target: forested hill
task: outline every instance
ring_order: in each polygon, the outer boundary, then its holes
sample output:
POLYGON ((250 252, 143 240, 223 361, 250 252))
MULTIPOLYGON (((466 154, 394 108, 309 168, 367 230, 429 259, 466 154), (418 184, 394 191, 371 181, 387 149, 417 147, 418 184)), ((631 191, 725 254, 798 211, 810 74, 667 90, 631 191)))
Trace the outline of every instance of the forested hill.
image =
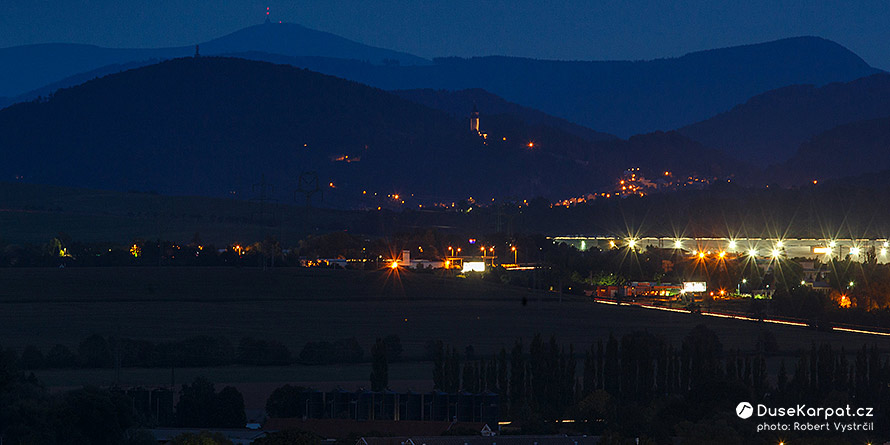
POLYGON ((805 84, 823 85, 833 82, 846 82, 880 72, 852 52, 837 43, 817 37, 796 37, 769 42, 690 53, 682 57, 640 61, 559 61, 496 56, 465 58, 436 58, 432 66, 378 66, 374 64, 325 58, 293 58, 272 54, 243 54, 248 58, 292 64, 390 90, 427 88, 453 90, 480 88, 513 102, 601 131, 624 137, 646 132, 674 129, 707 119, 746 101, 753 96, 785 86, 805 84))
MULTIPOLYGON (((491 133, 488 142, 469 130, 468 122, 375 88, 294 67, 238 59, 201 57, 177 59, 112 75, 60 91, 44 101, 18 104, 0 111, 0 147, 7 157, 0 169, 0 178, 32 182, 120 190, 158 191, 162 193, 261 198, 263 184, 274 188, 273 198, 292 200, 295 190, 315 187, 298 181, 299 177, 316 179, 328 205, 378 205, 365 201, 369 194, 413 196, 428 203, 474 197, 565 197, 585 193, 614 180, 616 175, 631 164, 645 167, 652 163, 645 143, 630 152, 607 142, 600 146, 550 126, 508 118, 491 119, 484 130, 491 133)), ((663 144, 656 147, 680 166, 687 160, 708 175, 712 166, 723 172, 729 161, 708 158, 706 150, 696 152, 663 144)))
POLYGON ((507 114, 526 122, 536 123, 550 126, 590 141, 616 140, 616 136, 594 130, 574 123, 564 119, 552 116, 538 110, 529 108, 506 100, 485 90, 476 88, 456 91, 427 89, 399 90, 392 91, 401 97, 426 106, 444 111, 457 118, 467 118, 475 107, 482 117, 499 114, 507 114))
POLYGON ((890 116, 890 74, 882 73, 844 83, 833 83, 820 87, 813 85, 798 85, 781 88, 756 96, 726 112, 701 122, 682 128, 679 132, 707 146, 721 150, 732 156, 745 157, 761 164, 786 161, 796 153, 801 143, 836 126, 858 121, 890 116))

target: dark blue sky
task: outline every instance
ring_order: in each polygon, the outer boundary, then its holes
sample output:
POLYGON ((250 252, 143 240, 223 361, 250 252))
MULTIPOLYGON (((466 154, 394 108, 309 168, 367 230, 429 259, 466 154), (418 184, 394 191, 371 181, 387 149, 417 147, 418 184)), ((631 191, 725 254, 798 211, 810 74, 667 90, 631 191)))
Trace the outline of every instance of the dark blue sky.
POLYGON ((74 42, 116 47, 149 47, 183 45, 204 41, 262 21, 266 6, 271 7, 273 19, 294 22, 372 45, 404 51, 426 57, 451 55, 462 56, 498 54, 556 59, 646 59, 677 56, 692 51, 764 41, 799 35, 815 35, 831 39, 853 50, 874 66, 890 70, 890 2, 877 0, 840 1, 836 0, 695 0, 571 1, 553 2, 522 0, 468 1, 320 0, 316 1, 132 0, 1 0, 0 5, 0 47, 47 42, 74 42))

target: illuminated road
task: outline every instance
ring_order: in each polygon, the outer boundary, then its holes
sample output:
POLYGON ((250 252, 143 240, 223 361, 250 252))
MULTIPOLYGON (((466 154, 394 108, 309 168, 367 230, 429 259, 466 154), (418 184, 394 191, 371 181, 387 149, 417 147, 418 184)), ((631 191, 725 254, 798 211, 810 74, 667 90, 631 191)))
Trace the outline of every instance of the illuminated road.
MULTIPOLYGON (((692 311, 685 309, 673 308, 648 304, 632 302, 623 302, 619 303, 613 300, 594 298, 594 302, 600 304, 631 306, 652 310, 658 310, 690 314, 692 316, 697 315, 740 320, 744 321, 769 323, 801 327, 811 327, 810 324, 804 321, 785 318, 786 319, 765 318, 761 319, 739 314, 710 311, 703 311, 695 315, 692 311)), ((829 328, 833 331, 890 337, 890 333, 876 330, 868 327, 834 324, 829 328)))

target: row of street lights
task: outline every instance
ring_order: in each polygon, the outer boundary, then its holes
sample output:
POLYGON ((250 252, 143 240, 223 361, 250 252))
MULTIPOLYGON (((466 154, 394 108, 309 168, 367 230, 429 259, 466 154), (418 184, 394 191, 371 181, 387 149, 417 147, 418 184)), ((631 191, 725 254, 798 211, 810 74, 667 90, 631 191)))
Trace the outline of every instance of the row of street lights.
MULTIPOLYGON (((485 246, 480 246, 480 250, 484 259, 486 256, 486 252, 490 253, 493 258, 495 251, 495 247, 491 246, 487 251, 485 246)), ((451 255, 451 256, 455 256, 455 253, 460 254, 462 250, 461 248, 454 249, 453 246, 449 246, 448 249, 451 255)), ((510 249, 514 256, 514 264, 518 263, 517 259, 518 255, 516 246, 511 246, 510 249)))

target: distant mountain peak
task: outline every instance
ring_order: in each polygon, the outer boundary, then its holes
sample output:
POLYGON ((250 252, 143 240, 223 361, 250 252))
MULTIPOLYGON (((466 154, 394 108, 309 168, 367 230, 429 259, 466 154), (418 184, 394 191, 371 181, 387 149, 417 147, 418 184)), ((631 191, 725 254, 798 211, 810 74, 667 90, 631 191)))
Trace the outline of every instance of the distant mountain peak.
POLYGON ((758 43, 749 44, 692 52, 680 57, 679 59, 691 59, 721 57, 740 62, 758 63, 769 61, 774 57, 788 58, 790 62, 807 62, 812 63, 820 60, 837 65, 843 64, 848 67, 855 67, 865 70, 870 69, 874 72, 880 71, 873 68, 864 60, 852 51, 840 44, 831 40, 816 36, 796 36, 758 43))
POLYGON ((340 58, 366 61, 377 64, 397 62, 402 65, 424 65, 429 64, 428 60, 407 53, 365 45, 327 32, 312 29, 295 23, 275 22, 268 20, 264 23, 250 26, 201 44, 201 47, 214 54, 226 54, 259 51, 287 56, 340 58))

